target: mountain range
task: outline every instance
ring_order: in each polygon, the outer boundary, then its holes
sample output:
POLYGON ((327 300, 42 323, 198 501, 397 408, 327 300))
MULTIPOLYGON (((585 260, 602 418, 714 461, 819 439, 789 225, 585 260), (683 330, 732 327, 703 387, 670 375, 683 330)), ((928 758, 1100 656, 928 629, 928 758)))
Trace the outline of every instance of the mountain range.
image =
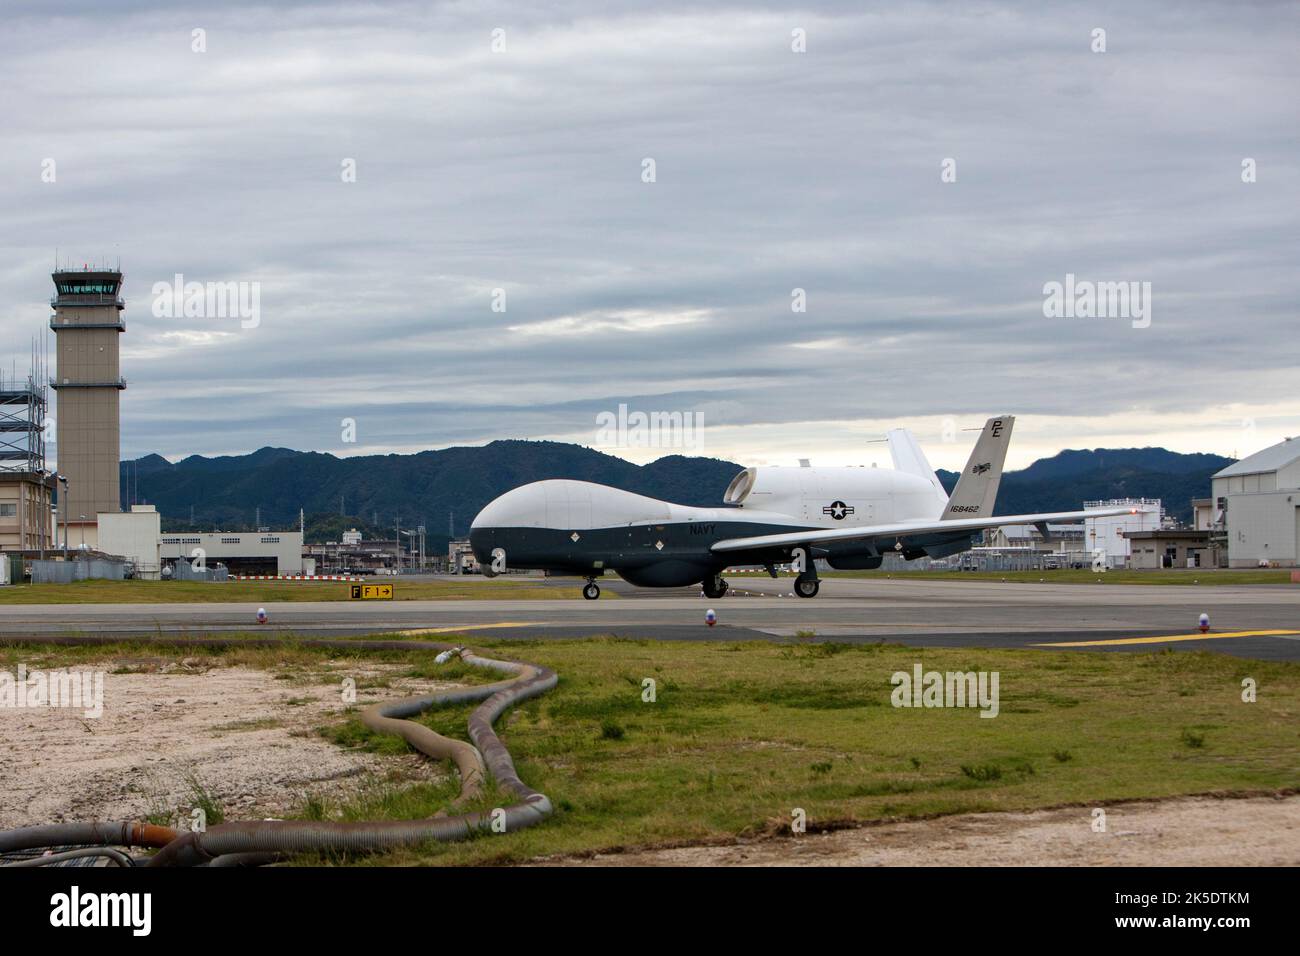
MULTIPOLYGON (((1016 514, 1080 509, 1082 502, 1115 498, 1153 498, 1161 500, 1166 513, 1184 522, 1191 519, 1191 499, 1210 496, 1212 474, 1232 463, 1234 459, 1203 453, 1183 454, 1156 447, 1124 449, 1065 450, 1052 457, 1037 460, 1025 469, 1005 472, 999 489, 997 513, 1016 514)), ((950 493, 956 483, 958 473, 938 470, 940 481, 950 493)))
MULTIPOLYGON (((252 530, 255 526, 294 527, 304 512, 308 541, 336 540, 343 529, 355 526, 368 535, 392 537, 399 520, 403 529, 426 525, 430 551, 452 531, 463 536, 476 513, 491 499, 519 484, 551 477, 587 480, 670 501, 697 506, 719 505, 726 486, 742 466, 719 459, 669 455, 643 466, 579 445, 546 441, 501 440, 483 446, 450 448, 407 455, 381 455, 340 458, 330 454, 266 447, 246 455, 209 457, 195 455, 173 463, 156 454, 121 463, 123 508, 133 503, 153 503, 162 514, 164 530, 252 530)), ((1232 460, 1211 454, 1181 454, 1160 448, 1068 450, 1003 475, 997 510, 1005 514, 1078 509, 1083 501, 1116 497, 1162 498, 1167 512, 1185 520, 1190 516, 1190 499, 1210 494, 1210 476, 1232 460)), ((939 471, 940 480, 949 491, 956 482, 956 472, 939 471)))

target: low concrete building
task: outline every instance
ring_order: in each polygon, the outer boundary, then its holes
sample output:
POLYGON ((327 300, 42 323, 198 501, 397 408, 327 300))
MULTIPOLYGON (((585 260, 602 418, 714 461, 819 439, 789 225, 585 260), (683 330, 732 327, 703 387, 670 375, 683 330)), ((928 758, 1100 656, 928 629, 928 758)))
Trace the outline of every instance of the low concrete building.
POLYGON ((160 539, 162 564, 184 560, 193 562, 201 558, 205 564, 224 564, 233 575, 246 574, 266 574, 297 575, 303 573, 303 533, 297 530, 285 531, 179 533, 162 535, 160 539))
POLYGON ((1216 565, 1209 544, 1210 531, 1206 530, 1184 529, 1159 529, 1155 530, 1125 532, 1130 550, 1128 567, 1144 571, 1166 568, 1212 568, 1216 565))
POLYGON ((125 559, 132 568, 136 578, 154 580, 159 579, 162 566, 160 516, 153 505, 132 505, 131 511, 102 513, 98 515, 98 539, 101 552, 125 559))
POLYGON ((470 574, 479 573, 480 569, 468 538, 453 539, 448 542, 448 574, 470 574))
POLYGON ((62 528, 55 534, 52 526, 52 496, 55 480, 47 474, 32 472, 6 472, 0 472, 0 551, 34 554, 62 549, 62 528))
POLYGON ((1006 525, 984 531, 984 547, 998 549, 1030 548, 1037 551, 1063 553, 1081 550, 1084 531, 1083 524, 1048 523, 1047 528, 1048 535, 1045 539, 1035 525, 1006 525))

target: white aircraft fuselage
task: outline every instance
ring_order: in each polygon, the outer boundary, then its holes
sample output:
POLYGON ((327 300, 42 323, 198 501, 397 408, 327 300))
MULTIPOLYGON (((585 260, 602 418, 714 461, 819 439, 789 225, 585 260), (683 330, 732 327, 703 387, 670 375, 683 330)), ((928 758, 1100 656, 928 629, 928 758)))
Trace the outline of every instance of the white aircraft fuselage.
MULTIPOLYGON (((887 469, 765 469, 788 472, 791 481, 758 479, 740 500, 727 507, 698 507, 676 504, 584 481, 557 479, 528 483, 497 498, 482 510, 471 525, 470 543, 481 565, 490 570, 494 559, 513 569, 543 569, 558 573, 597 576, 611 570, 635 585, 675 587, 701 582, 731 565, 784 563, 791 560, 790 547, 764 547, 726 554, 710 550, 717 542, 754 536, 938 518, 939 506, 928 481, 887 469)), ((859 558, 854 567, 880 566, 881 558, 867 556, 860 542, 819 549, 815 557, 859 558)), ((732 482, 732 489, 754 471, 749 469, 732 482)), ((968 542, 969 532, 950 537, 968 542)))
POLYGON ((734 478, 723 497, 724 507, 695 507, 671 503, 585 481, 558 479, 533 482, 501 495, 481 511, 470 528, 471 547, 486 574, 515 569, 536 569, 588 578, 585 597, 598 598, 597 578, 611 571, 638 586, 673 587, 701 583, 707 596, 720 597, 728 588, 720 573, 731 565, 763 565, 775 577, 775 565, 789 563, 798 575, 793 591, 803 598, 818 593, 817 560, 841 570, 879 568, 885 553, 895 552, 907 559, 948 556, 970 548, 973 533, 999 525, 1078 520, 1088 515, 1119 514, 1130 509, 992 516, 1014 418, 1004 416, 988 420, 950 498, 945 492, 913 436, 901 429, 888 433, 895 468, 747 468, 734 478))

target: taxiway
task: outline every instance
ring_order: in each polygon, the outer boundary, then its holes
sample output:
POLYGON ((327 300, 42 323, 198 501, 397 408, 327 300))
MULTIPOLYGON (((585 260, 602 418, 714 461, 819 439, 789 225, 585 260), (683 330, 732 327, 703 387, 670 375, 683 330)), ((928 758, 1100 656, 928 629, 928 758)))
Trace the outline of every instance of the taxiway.
MULTIPOLYGON (((601 585, 619 596, 599 600, 288 602, 266 604, 271 621, 259 627, 255 620, 257 605, 238 603, 22 605, 0 606, 0 635, 206 633, 248 630, 343 634, 422 630, 429 634, 463 632, 498 638, 557 638, 611 634, 623 637, 680 640, 802 639, 848 641, 884 641, 919 646, 980 646, 1149 651, 1163 647, 1219 651, 1254 658, 1300 660, 1300 587, 1263 585, 1221 587, 1003 583, 982 581, 826 578, 819 598, 804 600, 791 596, 789 579, 732 577, 732 594, 710 601, 694 590, 644 591, 614 580, 601 585), (1212 630, 1207 636, 1196 632, 1200 613, 1209 613, 1212 630), (712 606, 718 614, 718 626, 706 628, 703 613, 712 606)), ((572 587, 572 581, 547 582, 572 587)))

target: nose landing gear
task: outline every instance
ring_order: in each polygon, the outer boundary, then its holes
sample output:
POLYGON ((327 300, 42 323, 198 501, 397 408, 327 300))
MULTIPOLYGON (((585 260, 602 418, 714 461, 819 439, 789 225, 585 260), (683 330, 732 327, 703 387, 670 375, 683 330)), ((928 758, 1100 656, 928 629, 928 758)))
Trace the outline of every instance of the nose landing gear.
POLYGON ((593 578, 588 578, 586 586, 583 589, 583 597, 588 600, 595 600, 599 598, 600 594, 600 588, 595 582, 593 578))

